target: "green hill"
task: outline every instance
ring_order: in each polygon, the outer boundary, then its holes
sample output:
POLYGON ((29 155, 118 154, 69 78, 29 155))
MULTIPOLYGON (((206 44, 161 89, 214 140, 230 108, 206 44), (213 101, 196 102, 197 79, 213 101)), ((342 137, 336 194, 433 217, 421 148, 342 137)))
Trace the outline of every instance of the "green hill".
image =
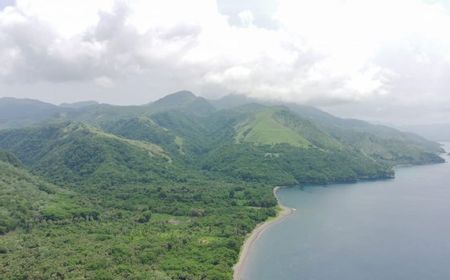
POLYGON ((29 125, 51 118, 65 111, 65 110, 55 105, 35 100, 29 99, 21 99, 5 97, 0 99, 0 129, 9 128, 19 127, 23 127, 29 125))
POLYGON ((297 114, 309 119, 341 142, 346 144, 377 160, 391 165, 406 164, 422 164, 440 162, 444 161, 437 155, 443 151, 439 144, 435 142, 427 140, 419 136, 409 133, 402 132, 392 128, 380 125, 375 125, 359 120, 338 118, 314 108, 291 104, 289 107, 297 114))
POLYGON ((279 111, 277 108, 271 108, 257 113, 250 117, 244 122, 238 125, 236 129, 236 141, 239 143, 244 142, 248 142, 257 144, 268 145, 282 144, 283 143, 302 148, 307 148, 313 145, 299 133, 293 130, 280 121, 276 116, 279 111))
MULTIPOLYGON (((112 124, 121 124, 128 119, 148 118, 169 131, 170 137, 176 137, 178 144, 174 146, 172 139, 167 146, 166 141, 158 142, 172 153, 182 145, 190 155, 205 154, 216 145, 222 145, 220 137, 229 140, 230 123, 238 127, 236 141, 246 143, 273 144, 284 143, 299 147, 327 145, 346 145, 377 161, 390 165, 405 164, 419 164, 443 161, 436 155, 442 151, 439 145, 410 133, 405 133, 385 126, 373 125, 363 121, 339 118, 312 107, 289 103, 266 102, 239 95, 226 96, 218 100, 209 101, 185 90, 168 95, 150 104, 139 106, 115 106, 90 102, 80 104, 84 106, 57 106, 37 101, 6 98, 0 99, 0 127, 21 127, 39 122, 55 120, 83 122, 121 135, 121 131, 112 124), (278 113, 260 112, 259 115, 249 116, 244 120, 239 118, 247 113, 248 105, 257 103, 267 106, 280 105, 299 117, 292 122, 292 114, 288 114, 289 121, 278 113), (314 130, 329 135, 333 140, 328 143, 317 143, 318 139, 331 138, 313 134, 307 137, 312 130, 307 127, 312 125, 314 130), (288 127, 289 123, 295 123, 298 128, 288 127), (222 134, 219 129, 225 130, 222 134)), ((163 133, 156 128, 151 130, 154 135, 152 139, 139 139, 129 135, 137 133, 128 131, 126 135, 137 140, 156 141, 156 133, 164 138, 163 133)))
POLYGON ((107 132, 124 138, 142 141, 149 143, 153 143, 162 147, 166 150, 170 152, 173 157, 184 153, 184 148, 183 146, 184 140, 166 128, 160 126, 148 117, 137 117, 131 118, 122 119, 117 121, 105 122, 100 127, 107 132))
POLYGON ((69 108, 78 109, 86 107, 95 106, 99 104, 98 102, 94 101, 80 101, 82 102, 68 103, 63 103, 58 106, 65 108, 69 108))
POLYGON ((182 112, 195 115, 207 115, 215 111, 215 109, 205 98, 195 96, 192 92, 186 91, 181 91, 168 95, 146 106, 151 113, 157 113, 167 111, 175 111, 182 112))
POLYGON ((300 118, 285 108, 281 107, 270 107, 262 110, 248 117, 246 121, 238 125, 236 129, 236 139, 238 143, 243 142, 247 142, 266 145, 287 144, 300 148, 311 148, 313 147, 325 149, 330 148, 339 149, 344 146, 331 136, 314 125, 311 121, 300 118))
MULTIPOLYGON (((64 123, 36 128, 2 131, 0 137, 3 146, 17 152, 31 170, 55 182, 60 182, 71 187, 70 191, 57 187, 30 173, 4 162, 0 162, 0 270, 5 279, 51 279, 56 276, 69 279, 183 279, 230 279, 233 264, 237 261, 241 243, 254 226, 275 214, 275 203, 270 186, 241 183, 237 185, 218 178, 211 180, 199 174, 194 174, 181 178, 183 171, 171 173, 170 169, 159 169, 154 160, 163 163, 165 167, 174 165, 155 144, 122 138, 83 124, 64 123), (156 179, 147 177, 148 167, 155 171, 156 179)), ((14 157, 5 155, 7 161, 14 157)))
POLYGON ((318 127, 313 123, 294 114, 284 107, 268 107, 251 104, 220 112, 220 120, 215 122, 222 140, 219 145, 215 144, 205 155, 200 158, 200 168, 209 172, 223 174, 232 178, 253 182, 269 182, 274 185, 290 185, 302 183, 315 183, 346 182, 361 179, 389 178, 394 175, 390 166, 365 155, 352 147, 340 142, 329 134, 318 127))
MULTIPOLYGON (((407 164, 421 164, 441 162, 444 161, 437 155, 443 151, 439 144, 428 140, 414 134, 402 132, 398 130, 388 127, 379 125, 374 125, 364 121, 349 119, 339 118, 313 107, 289 103, 261 101, 238 95, 230 95, 214 102, 215 106, 219 108, 227 108, 236 109, 246 104, 252 104, 256 102, 267 105, 280 105, 288 108, 291 113, 295 114, 304 121, 308 121, 322 131, 326 133, 340 143, 351 147, 372 158, 377 161, 390 165, 407 164)), ((321 139, 321 137, 313 137, 313 139, 321 139)))
POLYGON ((49 122, 36 128, 0 132, 0 147, 15 153, 22 162, 43 176, 47 176, 58 183, 113 185, 120 182, 153 182, 162 178, 182 179, 185 173, 194 173, 214 170, 214 176, 236 177, 236 172, 241 173, 238 177, 250 181, 263 181, 268 177, 271 184, 349 181, 366 178, 392 177, 392 167, 398 164, 418 164, 442 162, 438 154, 441 150, 438 144, 414 135, 356 120, 341 119, 311 107, 292 104, 280 106, 270 106, 252 103, 256 100, 234 96, 215 101, 215 106, 229 109, 217 110, 206 100, 186 91, 180 91, 143 106, 113 106, 101 104, 92 104, 59 116, 55 119, 56 123, 49 122), (340 166, 327 165, 327 162, 341 162, 340 166), (287 162, 296 168, 291 168, 283 162, 287 162))
POLYGON ((80 203, 75 194, 47 182, 41 178, 31 174, 26 170, 20 167, 12 165, 4 161, 0 161, 0 235, 19 228, 30 230, 37 223, 74 218, 88 215, 97 216, 96 212, 91 209, 84 203, 80 203))
POLYGON ((82 123, 72 123, 59 123, 47 126, 15 130, 0 131, 0 147, 13 153, 25 164, 43 176, 50 178, 54 182, 64 184, 69 183, 76 186, 78 184, 108 186, 114 184, 133 181, 142 182, 151 182, 167 176, 177 178, 176 170, 171 163, 171 158, 160 146, 150 143, 120 137, 82 123))

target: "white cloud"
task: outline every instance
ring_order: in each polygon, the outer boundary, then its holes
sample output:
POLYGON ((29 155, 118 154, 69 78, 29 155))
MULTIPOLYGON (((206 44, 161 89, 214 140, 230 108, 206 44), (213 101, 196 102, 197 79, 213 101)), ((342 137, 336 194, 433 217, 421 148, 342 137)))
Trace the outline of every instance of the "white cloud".
POLYGON ((176 85, 185 86, 191 89, 213 89, 219 92, 242 92, 254 96, 320 104, 329 104, 345 102, 361 102, 380 97, 392 96, 391 100, 418 100, 431 94, 436 101, 443 100, 450 82, 450 38, 447 34, 450 27, 450 15, 440 4, 419 0, 315 0, 279 0, 274 18, 278 27, 267 29, 257 26, 252 11, 244 10, 239 14, 242 24, 238 26, 230 25, 226 17, 220 14, 214 0, 183 1, 179 0, 97 0, 93 1, 57 0, 17 0, 16 6, 0 10, 0 79, 3 84, 18 84, 34 82, 64 83, 70 81, 95 84, 112 90, 131 79, 145 80, 149 83, 160 83, 159 88, 169 91, 176 85))
POLYGON ((103 77, 99 77, 94 80, 95 84, 96 84, 102 87, 107 88, 111 88, 115 86, 114 81, 110 78, 106 76, 101 76, 103 77))
POLYGON ((99 19, 99 11, 107 11, 111 12, 113 6, 114 0, 77 1, 73 0, 18 0, 16 2, 17 12, 21 13, 25 16, 30 18, 34 17, 47 24, 54 30, 58 32, 58 36, 65 38, 69 38, 78 35, 92 26, 98 23, 99 19))
POLYGON ((252 12, 248 10, 241 11, 238 15, 241 21, 242 25, 248 27, 253 25, 255 19, 252 12))

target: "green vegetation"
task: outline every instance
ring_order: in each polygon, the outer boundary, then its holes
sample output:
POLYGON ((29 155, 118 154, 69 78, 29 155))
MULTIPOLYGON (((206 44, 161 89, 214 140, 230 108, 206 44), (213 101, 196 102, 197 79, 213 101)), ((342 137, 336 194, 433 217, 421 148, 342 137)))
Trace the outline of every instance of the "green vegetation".
POLYGON ((70 191, 59 188, 54 185, 49 183, 42 179, 31 174, 22 168, 14 166, 5 162, 0 162, 0 234, 19 228, 29 231, 34 224, 44 220, 56 220, 74 218, 83 215, 86 206, 84 202, 78 199, 76 194, 70 191))
POLYGON ((298 149, 286 144, 271 146, 256 146, 248 145, 229 145, 213 151, 203 163, 202 168, 209 172, 224 174, 250 182, 269 183, 273 185, 321 184, 337 182, 354 182, 361 179, 368 179, 391 178, 394 174, 391 168, 352 151, 324 151, 316 148, 304 149, 298 149))
POLYGON ((152 182, 164 177, 177 178, 183 176, 175 167, 171 168, 171 160, 161 147, 154 144, 132 140, 105 133, 88 125, 75 123, 59 123, 41 128, 31 128, 18 131, 5 131, 0 134, 0 146, 16 154, 21 161, 42 176, 49 178, 55 183, 60 185, 69 184, 76 186, 82 183, 93 187, 102 186, 111 186, 117 184, 133 182, 152 182))
MULTIPOLYGON (((397 164, 419 164, 443 161, 437 154, 442 150, 437 144, 413 135, 359 121, 339 119, 312 108, 291 105, 270 107, 257 104, 241 104, 230 99, 221 105, 216 101, 215 106, 228 109, 217 110, 206 100, 187 92, 180 92, 143 106, 112 106, 92 103, 61 107, 38 104, 52 109, 57 115, 42 114, 39 120, 46 119, 37 126, 0 131, 0 241, 0 275, 5 279, 158 279, 162 280, 231 279, 233 266, 246 235, 259 223, 276 214, 276 201, 271 191, 274 185, 323 184, 337 182, 351 182, 364 179, 391 178, 394 174, 392 167, 397 164)), ((28 124, 33 118, 14 111, 5 117, 9 127, 19 120, 24 120, 18 127, 28 124)), ((34 102, 27 101, 25 106, 32 106, 34 102)))
POLYGON ((28 99, 20 99, 5 97, 0 98, 0 129, 9 128, 23 127, 50 118, 59 114, 60 113, 68 110, 59 107, 52 104, 46 103, 40 101, 28 99))
POLYGON ((0 151, 0 162, 7 163, 14 166, 14 167, 18 167, 22 166, 22 163, 12 154, 8 152, 1 150, 0 151))
POLYGON ((49 207, 52 213, 58 213, 57 219, 46 213, 41 220, 34 222, 32 228, 16 230, 5 235, 0 239, 0 246, 4 253, 0 255, 0 273, 8 279, 155 279, 231 279, 231 267, 237 259, 240 247, 246 235, 258 223, 275 214, 273 207, 276 202, 271 196, 270 188, 263 188, 249 185, 240 187, 226 183, 204 181, 200 184, 187 183, 155 186, 147 185, 124 185, 104 190, 90 191, 83 196, 86 201, 92 202, 94 210, 86 208, 84 216, 71 217, 67 214, 73 212, 76 206, 60 201, 67 207, 60 209, 49 207), (267 205, 263 209, 259 205, 267 205))
POLYGON ((311 120, 318 127, 325 131, 338 141, 386 165, 413 164, 423 164, 444 162, 437 154, 444 152, 439 144, 410 133, 405 133, 385 126, 377 125, 373 125, 363 121, 351 119, 341 119, 311 107, 289 104, 290 110, 302 118, 311 120))
POLYGON ((302 148, 306 148, 310 146, 310 142, 304 138, 301 134, 285 126, 274 117, 274 114, 278 112, 277 108, 272 108, 267 110, 263 110, 255 114, 243 124, 239 124, 237 128, 236 138, 237 142, 247 142, 266 145, 283 144, 283 143, 302 148))

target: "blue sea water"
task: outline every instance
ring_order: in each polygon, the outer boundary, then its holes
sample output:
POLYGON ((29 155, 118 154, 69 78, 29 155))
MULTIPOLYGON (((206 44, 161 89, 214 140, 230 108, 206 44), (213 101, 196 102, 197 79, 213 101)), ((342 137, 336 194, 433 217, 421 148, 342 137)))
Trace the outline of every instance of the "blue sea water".
MULTIPOLYGON (((267 229, 254 244, 243 272, 243 279, 248 280, 412 280, 450 280, 450 163, 401 168, 396 171, 396 178, 391 180, 322 186, 281 189, 278 193, 281 202, 288 207, 297 208, 296 212, 277 224, 267 229)), ((448 142, 446 146, 448 152, 450 147, 448 142)), ((446 160, 450 162, 450 157, 446 156, 446 160)))

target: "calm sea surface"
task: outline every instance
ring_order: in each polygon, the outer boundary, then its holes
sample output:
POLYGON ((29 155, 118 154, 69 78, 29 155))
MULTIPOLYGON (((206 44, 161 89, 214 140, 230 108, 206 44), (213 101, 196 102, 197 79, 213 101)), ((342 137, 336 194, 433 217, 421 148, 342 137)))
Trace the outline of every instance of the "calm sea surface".
MULTIPOLYGON (((267 229, 253 247, 243 274, 246 280, 392 280, 450 280, 450 163, 441 164, 415 167, 401 168, 397 170, 395 179, 383 181, 284 189, 278 192, 281 201, 284 205, 298 209, 295 213, 283 221, 267 229)), ((450 152, 450 143, 446 143, 446 150, 450 152)), ((450 162, 450 157, 446 155, 446 160, 450 162)))

